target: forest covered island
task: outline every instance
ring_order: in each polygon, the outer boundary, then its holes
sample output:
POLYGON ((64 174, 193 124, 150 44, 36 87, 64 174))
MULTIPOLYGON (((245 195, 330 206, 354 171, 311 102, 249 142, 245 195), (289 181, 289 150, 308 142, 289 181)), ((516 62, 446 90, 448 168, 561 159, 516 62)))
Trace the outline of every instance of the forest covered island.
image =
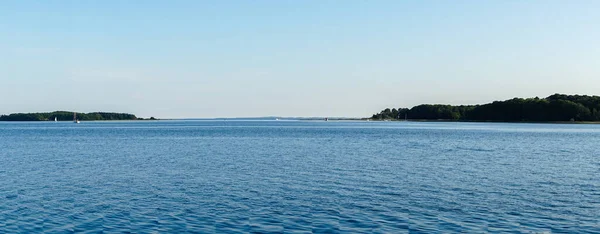
MULTIPOLYGON (((30 113, 15 113, 7 115, 0 115, 0 121, 54 121, 55 119, 58 121, 72 121, 74 118, 74 112, 66 111, 56 111, 52 112, 30 113)), ((138 118, 133 114, 123 113, 101 112, 93 112, 89 113, 76 113, 76 119, 83 121, 91 121, 114 120, 145 120, 142 118, 138 118)), ((152 117, 149 119, 153 120, 156 118, 152 117)))
POLYGON ((461 105, 457 106, 438 104, 424 104, 408 108, 400 108, 386 109, 372 116, 371 120, 442 120, 459 121, 486 121, 509 122, 559 122, 568 121, 591 122, 600 121, 600 96, 576 95, 555 94, 545 98, 515 98, 503 101, 495 101, 491 103, 480 105, 461 105))

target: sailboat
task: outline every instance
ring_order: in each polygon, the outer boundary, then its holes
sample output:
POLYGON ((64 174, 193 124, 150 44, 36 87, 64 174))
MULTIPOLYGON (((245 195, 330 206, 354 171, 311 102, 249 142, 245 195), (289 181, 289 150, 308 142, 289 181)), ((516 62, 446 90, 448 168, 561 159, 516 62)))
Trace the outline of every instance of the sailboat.
POLYGON ((76 112, 74 112, 74 116, 73 120, 74 118, 74 123, 78 123, 77 124, 81 122, 77 119, 76 114, 76 112))
POLYGON ((54 121, 57 122, 57 117, 56 118, 55 116, 54 121))

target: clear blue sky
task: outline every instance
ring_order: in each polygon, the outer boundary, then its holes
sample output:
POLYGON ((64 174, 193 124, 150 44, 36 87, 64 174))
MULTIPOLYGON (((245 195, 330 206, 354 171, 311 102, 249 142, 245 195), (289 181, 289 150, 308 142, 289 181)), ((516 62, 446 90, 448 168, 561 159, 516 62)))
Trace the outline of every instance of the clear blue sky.
POLYGON ((408 107, 423 103, 475 104, 516 97, 546 96, 555 93, 600 95, 600 1, 531 0, 463 1, 363 1, 342 0, 213 1, 167 1, 53 0, 43 1, 9 0, 0 2, 0 114, 59 110, 131 112, 139 116, 176 117, 293 116, 368 116, 386 107, 408 107))

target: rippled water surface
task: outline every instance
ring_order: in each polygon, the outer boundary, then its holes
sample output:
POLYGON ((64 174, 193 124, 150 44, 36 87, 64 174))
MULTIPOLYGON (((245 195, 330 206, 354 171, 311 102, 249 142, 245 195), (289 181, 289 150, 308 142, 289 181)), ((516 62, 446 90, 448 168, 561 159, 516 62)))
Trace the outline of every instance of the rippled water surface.
POLYGON ((600 233, 600 125, 509 124, 493 123, 454 123, 294 121, 160 121, 156 122, 0 123, 0 233, 63 232, 260 232, 318 233, 327 232, 369 233, 494 232, 534 233, 549 232, 600 233))

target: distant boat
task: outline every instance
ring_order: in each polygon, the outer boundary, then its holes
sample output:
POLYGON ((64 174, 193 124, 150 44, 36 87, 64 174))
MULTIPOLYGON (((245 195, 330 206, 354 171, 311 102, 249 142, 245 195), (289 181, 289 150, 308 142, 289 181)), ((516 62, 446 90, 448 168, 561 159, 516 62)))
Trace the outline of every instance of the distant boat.
POLYGON ((324 121, 328 121, 330 119, 326 118, 325 117, 324 121))
POLYGON ((54 121, 57 122, 57 117, 56 118, 55 116, 54 121))
POLYGON ((275 118, 276 122, 277 121, 281 120, 279 118, 275 118))
POLYGON ((74 112, 74 116, 73 120, 74 118, 74 123, 78 123, 77 124, 81 122, 77 119, 76 114, 76 112, 74 112))

